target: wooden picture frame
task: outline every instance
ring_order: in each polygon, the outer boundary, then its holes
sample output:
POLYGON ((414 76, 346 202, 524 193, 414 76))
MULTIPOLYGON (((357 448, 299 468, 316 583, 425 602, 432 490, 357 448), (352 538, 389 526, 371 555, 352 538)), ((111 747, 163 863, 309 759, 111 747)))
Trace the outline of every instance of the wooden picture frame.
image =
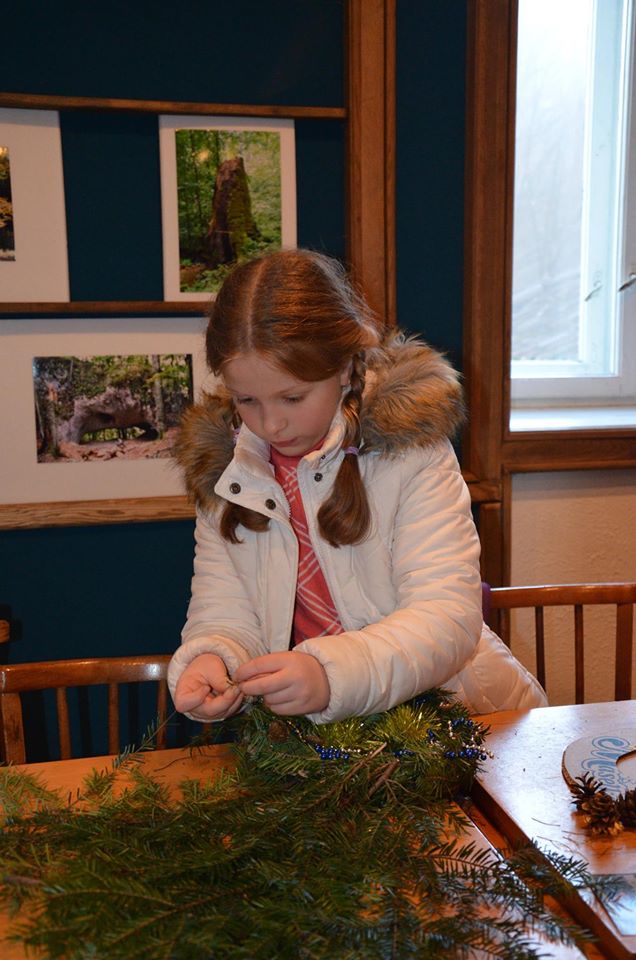
MULTIPOLYGON (((0 445, 12 455, 5 458, 1 469, 3 502, 0 506, 0 528, 68 524, 74 516, 78 523, 90 522, 89 517, 151 518, 169 507, 172 515, 189 516, 194 512, 187 502, 179 471, 175 468, 166 439, 158 440, 156 430, 146 443, 143 436, 134 439, 139 429, 119 431, 120 437, 84 444, 79 436, 66 438, 77 442, 60 443, 61 455, 45 455, 36 443, 36 408, 33 358, 67 358, 140 357, 185 355, 191 359, 192 391, 195 399, 210 381, 205 362, 204 338, 205 318, 153 318, 120 319, 46 320, 31 318, 4 321, 0 326, 0 404, 12 414, 0 420, 0 445)), ((61 395, 64 385, 52 379, 53 389, 61 395)), ((76 400, 76 406, 87 402, 82 391, 76 400)))

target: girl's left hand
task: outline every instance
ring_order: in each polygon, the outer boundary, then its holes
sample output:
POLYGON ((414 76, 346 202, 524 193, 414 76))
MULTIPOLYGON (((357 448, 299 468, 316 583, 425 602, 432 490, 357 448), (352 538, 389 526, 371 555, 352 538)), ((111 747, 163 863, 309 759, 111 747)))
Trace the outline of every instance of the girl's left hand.
POLYGON ((330 698, 330 689, 326 672, 318 660, 312 655, 285 651, 257 657, 241 665, 233 676, 244 696, 262 696, 266 705, 275 713, 283 715, 297 715, 318 712, 326 708, 330 698))

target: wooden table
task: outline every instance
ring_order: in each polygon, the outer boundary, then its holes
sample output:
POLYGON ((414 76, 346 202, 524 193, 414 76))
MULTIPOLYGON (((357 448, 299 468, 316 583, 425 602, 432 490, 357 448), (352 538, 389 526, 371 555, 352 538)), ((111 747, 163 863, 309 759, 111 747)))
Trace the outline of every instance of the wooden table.
MULTIPOLYGON (((208 747, 191 755, 188 750, 170 750, 151 752, 144 755, 144 767, 158 779, 176 791, 179 783, 189 779, 197 779, 204 782, 215 777, 222 768, 233 766, 231 747, 218 745, 208 747)), ((60 791, 64 794, 74 794, 86 775, 94 769, 107 770, 111 768, 112 757, 93 758, 29 764, 21 768, 32 774, 39 774, 43 782, 49 787, 60 791)), ((5 940, 10 927, 9 918, 0 912, 0 960, 35 960, 36 955, 31 952, 27 954, 20 944, 13 944, 5 940)), ((576 948, 545 944, 545 955, 563 960, 584 960, 584 955, 576 948)), ((474 826, 470 831, 469 837, 482 847, 492 846, 478 827, 474 826)), ((605 956, 592 948, 586 955, 593 958, 605 956)))
MULTIPOLYGON (((485 823, 492 825, 511 843, 534 841, 542 847, 585 860, 593 874, 627 874, 636 876, 636 830, 625 831, 616 837, 592 838, 572 803, 572 796, 562 773, 562 756, 569 744, 581 738, 636 727, 636 700, 608 703, 538 708, 533 710, 504 712, 478 718, 492 728, 486 744, 494 757, 486 762, 473 790, 474 801, 485 817, 485 823)), ((606 911, 594 900, 577 897, 568 907, 583 925, 594 931, 608 957, 624 959, 636 957, 636 936, 622 933, 606 911)), ((632 776, 636 775, 636 756, 622 761, 632 776)))

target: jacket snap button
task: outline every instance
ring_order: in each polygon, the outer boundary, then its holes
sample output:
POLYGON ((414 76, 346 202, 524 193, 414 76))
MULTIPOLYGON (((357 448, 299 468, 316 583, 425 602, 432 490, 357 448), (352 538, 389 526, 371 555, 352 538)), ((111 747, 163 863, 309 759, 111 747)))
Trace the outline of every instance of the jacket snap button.
POLYGON ((314 474, 314 479, 316 482, 320 482, 323 478, 323 474, 319 472, 318 472, 314 474))
POLYGON ((234 482, 230 484, 230 492, 233 494, 237 494, 241 492, 241 485, 238 483, 234 482))
POLYGON ((265 501, 265 505, 269 510, 274 510, 276 506, 276 504, 274 500, 269 498, 265 501))

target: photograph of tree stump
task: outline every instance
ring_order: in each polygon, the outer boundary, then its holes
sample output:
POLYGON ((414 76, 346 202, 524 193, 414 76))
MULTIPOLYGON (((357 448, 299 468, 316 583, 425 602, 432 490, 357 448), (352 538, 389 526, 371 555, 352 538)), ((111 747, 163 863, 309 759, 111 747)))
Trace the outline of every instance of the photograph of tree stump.
POLYGON ((37 459, 39 463, 100 461, 119 459, 139 460, 169 457, 180 417, 193 395, 192 354, 71 357, 34 357, 33 369, 37 459))
POLYGON ((179 129, 175 131, 177 173, 180 292, 216 292, 229 271, 238 262, 281 247, 282 237, 280 133, 258 130, 179 129))

